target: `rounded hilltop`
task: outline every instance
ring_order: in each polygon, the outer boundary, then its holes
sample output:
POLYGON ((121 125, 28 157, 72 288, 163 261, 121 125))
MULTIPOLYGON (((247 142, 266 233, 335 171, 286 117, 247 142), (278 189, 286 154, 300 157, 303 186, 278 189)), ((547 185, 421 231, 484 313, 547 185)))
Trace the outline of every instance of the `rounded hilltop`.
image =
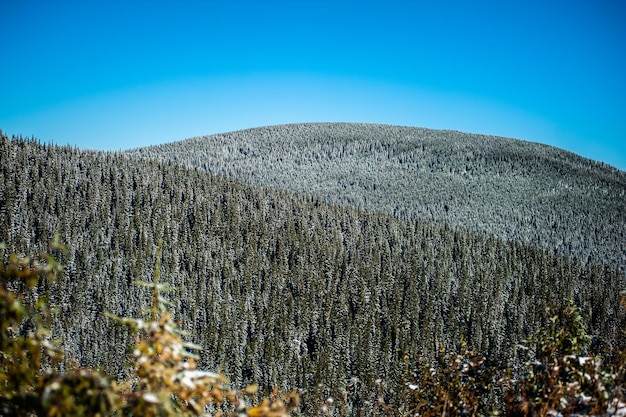
POLYGON ((384 211, 401 217, 425 219, 499 236, 508 240, 518 240, 587 262, 595 262, 624 270, 626 247, 626 172, 555 147, 516 139, 444 130, 362 123, 304 123, 262 127, 188 139, 172 143, 127 151, 130 155, 176 163, 255 184, 316 196, 328 201, 352 205, 371 211, 384 211))

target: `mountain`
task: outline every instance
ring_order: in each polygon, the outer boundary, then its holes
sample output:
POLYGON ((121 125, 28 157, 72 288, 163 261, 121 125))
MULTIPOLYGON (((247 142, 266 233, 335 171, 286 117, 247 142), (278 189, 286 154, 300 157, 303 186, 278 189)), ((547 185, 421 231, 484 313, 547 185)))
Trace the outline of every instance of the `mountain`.
POLYGON ((624 271, 626 267, 626 172, 611 167, 554 147, 507 138, 419 128, 369 124, 332 123, 271 126, 203 137, 129 151, 129 155, 179 164, 251 183, 319 197, 325 201, 342 203, 372 211, 381 211, 405 218, 427 220, 497 236, 507 240, 520 241, 539 246, 554 253, 575 257, 582 263, 600 263, 624 271))
MULTIPOLYGON (((149 150, 126 152, 95 152, 0 136, 0 241, 7 245, 0 252, 28 254, 47 249, 47 244, 57 232, 69 249, 58 257, 66 269, 56 282, 40 282, 37 294, 47 296, 58 312, 52 325, 52 338, 59 338, 69 360, 60 367, 71 367, 73 362, 118 375, 123 370, 131 335, 104 314, 139 317, 150 307, 150 290, 134 284, 134 280, 152 280, 159 245, 162 240, 161 281, 179 289, 167 295, 175 318, 188 333, 190 341, 204 347, 199 360, 201 368, 224 371, 237 387, 256 381, 263 390, 298 388, 303 396, 303 413, 312 414, 319 395, 340 397, 349 380, 361 381, 350 388, 355 408, 377 398, 376 380, 381 379, 396 393, 403 388, 407 358, 434 358, 441 349, 454 353, 462 342, 498 361, 515 356, 515 343, 528 337, 541 323, 548 305, 564 306, 571 299, 587 318, 596 353, 608 355, 625 346, 626 314, 619 308, 620 292, 626 285, 624 274, 607 262, 596 262, 594 256, 610 246, 585 247, 590 254, 584 262, 515 238, 515 223, 507 239, 477 228, 459 227, 446 219, 461 211, 452 201, 428 222, 416 214, 394 215, 388 210, 373 210, 368 194, 347 194, 335 200, 283 187, 272 187, 223 175, 239 157, 259 155, 262 142, 278 156, 278 140, 295 149, 282 158, 287 166, 299 146, 302 152, 299 186, 312 175, 304 162, 316 159, 304 142, 270 135, 271 127, 245 133, 267 132, 266 140, 223 149, 222 163, 192 144, 212 141, 202 138, 170 145, 173 153, 189 146, 189 156, 225 167, 220 175, 171 157, 149 157, 149 150), (350 195, 363 199, 362 208, 347 203, 350 195)), ((408 162, 412 153, 431 152, 426 144, 418 145, 407 129, 405 149, 400 136, 394 148, 382 141, 369 144, 344 135, 344 154, 339 153, 338 139, 329 138, 325 156, 329 191, 349 180, 332 173, 339 169, 362 176, 366 158, 357 156, 357 150, 381 158, 380 164, 390 167, 387 176, 373 163, 369 182, 355 182, 351 189, 388 187, 390 201, 401 198, 401 191, 433 186, 418 181, 422 167, 408 162), (415 170, 404 178, 393 168, 405 164, 415 170), (390 192, 392 173, 403 185, 390 192)), ((619 186, 623 173, 567 155, 565 161, 540 172, 564 172, 573 196, 582 191, 585 179, 575 161, 588 168, 588 176, 595 176, 605 216, 597 219, 597 230, 621 232, 620 212, 608 204, 618 205, 625 188, 619 186)), ((461 183, 462 175, 441 169, 450 158, 441 150, 440 162, 422 175, 439 181, 439 186, 461 183)), ((406 129, 364 125, 299 125, 304 130, 336 132, 338 127, 400 132, 406 129)), ((467 164, 468 181, 504 186, 494 173, 493 183, 477 175, 481 163, 467 164)), ((290 177, 270 166, 248 165, 250 178, 257 172, 290 177)), ((566 235, 569 226, 556 224, 564 242, 571 242, 581 231, 566 235)), ((564 220, 569 215, 532 207, 532 212, 564 220)), ((601 216, 588 200, 579 200, 581 210, 601 216)), ((530 168, 524 181, 530 193, 535 180, 530 168)), ((321 190, 322 178, 310 183, 311 190, 321 190)), ((510 155, 509 167, 524 165, 510 155)), ((565 198, 565 213, 574 206, 565 198)), ((475 197, 464 195, 456 199, 474 201, 475 197)), ((437 207, 433 196, 425 207, 437 207)), ((275 127, 279 132, 297 127, 275 127)), ((504 141, 514 147, 527 145, 504 141)), ((554 201, 550 209, 562 207, 554 201)))

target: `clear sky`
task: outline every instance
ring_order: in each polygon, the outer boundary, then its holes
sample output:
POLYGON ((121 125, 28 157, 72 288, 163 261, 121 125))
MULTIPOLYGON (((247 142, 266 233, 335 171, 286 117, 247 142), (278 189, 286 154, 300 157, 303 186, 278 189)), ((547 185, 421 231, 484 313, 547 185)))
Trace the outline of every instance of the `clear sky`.
POLYGON ((254 127, 284 123, 336 121, 385 123, 500 135, 550 144, 626 170, 626 2, 621 0, 555 1, 545 0, 389 1, 240 1, 52 1, 0 0, 0 128, 7 134, 33 135, 43 141, 89 148, 117 150, 254 127))

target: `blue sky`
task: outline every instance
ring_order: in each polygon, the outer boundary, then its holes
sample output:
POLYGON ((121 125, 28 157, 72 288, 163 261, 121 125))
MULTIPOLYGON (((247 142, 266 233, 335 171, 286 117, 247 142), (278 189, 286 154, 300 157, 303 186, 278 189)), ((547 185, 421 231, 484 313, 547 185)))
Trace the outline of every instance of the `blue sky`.
POLYGON ((33 135, 43 141, 89 148, 116 150, 179 140, 189 137, 281 123, 338 121, 384 123, 499 135, 546 143, 626 169, 626 2, 616 0, 564 1, 335 1, 148 1, 56 1, 0 0, 0 128, 7 134, 33 135))

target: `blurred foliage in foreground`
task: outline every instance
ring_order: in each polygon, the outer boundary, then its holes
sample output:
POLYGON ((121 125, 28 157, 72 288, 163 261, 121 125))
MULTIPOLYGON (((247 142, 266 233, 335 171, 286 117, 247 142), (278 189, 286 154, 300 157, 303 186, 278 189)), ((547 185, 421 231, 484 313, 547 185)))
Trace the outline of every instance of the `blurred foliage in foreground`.
POLYGON ((200 415, 213 408, 216 415, 239 415, 276 417, 287 416, 299 401, 296 394, 287 394, 280 398, 275 392, 256 406, 248 405, 247 398, 256 394, 257 386, 251 385, 239 391, 229 388, 226 378, 220 374, 197 369, 194 354, 189 350, 195 347, 183 341, 181 330, 164 307, 166 303, 159 293, 168 288, 159 283, 157 274, 154 283, 146 284, 155 290, 150 320, 115 318, 135 332, 137 341, 129 358, 132 376, 128 381, 120 382, 91 369, 74 369, 61 373, 55 370, 55 366, 62 358, 62 353, 50 340, 44 321, 50 318, 52 311, 45 298, 35 293, 39 278, 54 279, 61 267, 51 255, 41 255, 35 258, 21 257, 13 254, 0 265, 0 319, 0 415, 23 416, 39 415, 54 416, 110 416, 114 415, 151 416, 185 416, 200 415))
MULTIPOLYGON (((44 295, 36 292, 39 279, 53 280, 61 268, 52 255, 42 254, 36 257, 22 257, 12 254, 0 264, 0 415, 35 416, 191 416, 195 415, 276 417, 298 415, 299 395, 295 392, 279 395, 277 388, 265 398, 260 398, 256 384, 238 390, 232 389, 224 375, 197 369, 196 358, 192 351, 199 348, 183 340, 183 333, 167 309, 167 300, 160 294, 173 288, 159 282, 159 263, 152 283, 137 282, 152 289, 153 299, 148 320, 111 317, 129 328, 137 337, 129 358, 131 378, 121 382, 94 370, 77 367, 63 372, 57 370, 63 354, 45 329, 54 312, 44 295), (258 400, 258 405, 250 405, 253 399, 258 400)), ((459 353, 449 354, 442 350, 434 364, 418 358, 414 361, 406 357, 405 390, 401 392, 386 391, 384 381, 376 380, 379 395, 376 401, 365 401, 360 409, 346 409, 351 384, 356 385, 360 381, 354 380, 346 387, 344 400, 320 397, 318 415, 455 416, 498 415, 505 414, 511 416, 626 415, 625 354, 620 352, 614 364, 605 364, 600 357, 589 354, 591 338, 586 332, 583 317, 571 302, 567 307, 547 310, 546 322, 529 339, 519 346, 520 356, 510 364, 493 363, 462 343, 459 353)), ((51 246, 52 253, 63 249, 56 241, 51 246)), ((621 303, 626 309, 626 297, 621 303)))
MULTIPOLYGON (((624 353, 620 352, 615 364, 605 364, 600 357, 589 354, 591 338, 585 331, 584 320, 576 306, 571 303, 561 309, 549 308, 546 315, 546 322, 529 338, 518 346, 519 358, 508 364, 491 363, 488 359, 476 352, 469 350, 463 342, 460 352, 455 354, 441 353, 437 365, 414 370, 412 376, 417 382, 408 382, 407 386, 413 393, 407 400, 409 415, 430 416, 458 416, 491 415, 524 416, 626 416, 624 353)), ((626 298, 622 298, 622 305, 626 308, 626 298)))

